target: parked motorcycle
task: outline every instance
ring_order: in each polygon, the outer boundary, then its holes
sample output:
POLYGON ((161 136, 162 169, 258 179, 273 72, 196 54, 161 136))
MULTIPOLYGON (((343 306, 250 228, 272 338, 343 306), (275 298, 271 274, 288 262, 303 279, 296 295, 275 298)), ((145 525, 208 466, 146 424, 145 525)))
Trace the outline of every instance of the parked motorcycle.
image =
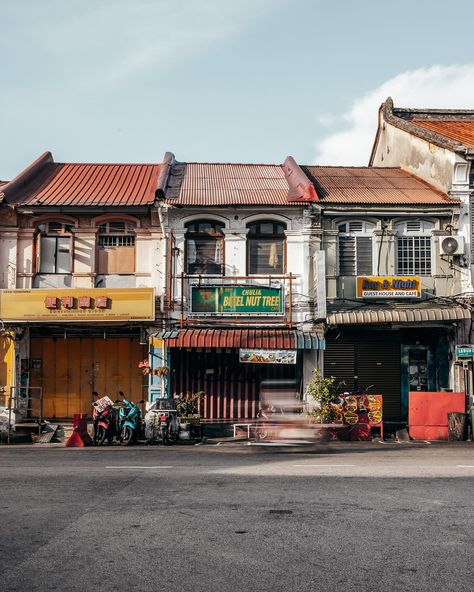
POLYGON ((109 397, 105 396, 92 403, 93 407, 93 426, 94 430, 93 437, 93 445, 103 445, 107 439, 110 444, 114 437, 118 435, 117 428, 117 412, 113 405, 113 401, 109 397))
POLYGON ((174 444, 178 441, 179 437, 180 427, 180 419, 176 410, 168 410, 160 412, 160 437, 162 444, 174 444))
POLYGON ((120 436, 120 443, 123 445, 129 445, 137 441, 142 429, 142 415, 139 405, 145 401, 140 401, 138 405, 124 398, 122 401, 116 401, 116 403, 121 403, 118 411, 118 425, 120 436))

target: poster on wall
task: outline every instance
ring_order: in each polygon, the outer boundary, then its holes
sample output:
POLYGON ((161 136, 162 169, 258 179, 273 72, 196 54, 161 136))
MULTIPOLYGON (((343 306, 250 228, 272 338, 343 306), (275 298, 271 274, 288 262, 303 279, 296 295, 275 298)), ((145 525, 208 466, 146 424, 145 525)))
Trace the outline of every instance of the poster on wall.
POLYGON ((242 363, 276 364, 296 364, 297 356, 297 350, 274 350, 252 349, 242 349, 239 350, 239 361, 242 363))

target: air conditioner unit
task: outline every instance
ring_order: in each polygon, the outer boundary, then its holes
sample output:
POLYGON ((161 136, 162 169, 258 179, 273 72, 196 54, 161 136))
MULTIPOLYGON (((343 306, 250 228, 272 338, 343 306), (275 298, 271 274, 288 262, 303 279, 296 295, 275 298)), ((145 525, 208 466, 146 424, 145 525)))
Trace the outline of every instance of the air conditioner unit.
POLYGON ((464 237, 458 235, 454 236, 448 235, 450 236, 439 236, 439 240, 440 254, 452 256, 453 255, 463 255, 465 251, 464 246, 464 237))

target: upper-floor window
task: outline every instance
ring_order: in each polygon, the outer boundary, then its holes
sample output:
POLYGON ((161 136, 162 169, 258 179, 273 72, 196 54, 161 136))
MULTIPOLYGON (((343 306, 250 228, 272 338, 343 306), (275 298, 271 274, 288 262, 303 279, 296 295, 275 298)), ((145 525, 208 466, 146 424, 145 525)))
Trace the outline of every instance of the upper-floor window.
POLYGON ((198 220, 186 224, 185 250, 186 254, 185 268, 187 274, 222 274, 224 266, 224 241, 223 224, 214 220, 198 220))
POLYGON ((98 274, 129 274, 135 272, 135 226, 131 223, 118 220, 119 221, 109 221, 100 225, 98 229, 98 274))
POLYGON ((395 229, 398 235, 397 240, 397 263, 396 267, 398 275, 415 275, 426 276, 431 275, 432 267, 432 243, 431 232, 435 226, 432 222, 421 220, 408 220, 396 224, 395 229))
POLYGON ((37 273, 64 274, 70 274, 72 271, 72 225, 67 223, 56 221, 49 221, 39 224, 37 227, 38 233, 36 241, 37 249, 37 273))
POLYGON ((285 245, 286 237, 285 233, 286 227, 286 223, 269 220, 262 220, 247 224, 248 231, 247 240, 247 271, 249 275, 258 274, 283 274, 285 270, 285 245))
POLYGON ((339 275, 344 276, 371 275, 373 271, 373 232, 375 228, 375 224, 365 221, 355 220, 351 220, 338 225, 339 236, 338 239, 339 263, 339 275))

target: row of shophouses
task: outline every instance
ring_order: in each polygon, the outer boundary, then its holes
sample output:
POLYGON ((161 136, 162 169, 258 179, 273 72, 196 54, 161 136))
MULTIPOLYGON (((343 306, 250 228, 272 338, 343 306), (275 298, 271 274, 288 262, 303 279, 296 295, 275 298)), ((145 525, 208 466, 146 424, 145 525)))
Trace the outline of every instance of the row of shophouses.
POLYGON ((256 417, 261 382, 267 379, 293 380, 302 396, 314 368, 345 382, 347 390, 366 388, 383 395, 384 418, 389 421, 405 421, 409 391, 463 390, 465 373, 456 358, 456 345, 472 343, 472 194, 474 190, 474 111, 396 109, 389 98, 379 110, 379 125, 368 167, 306 166, 289 157, 280 165, 179 162, 170 152, 157 164, 96 164, 56 163, 48 151, 13 179, 0 186, 0 303, 2 354, 0 380, 6 392, 32 398, 42 393, 43 417, 65 420, 76 413, 90 413, 92 391, 115 397, 120 390, 135 400, 162 398, 204 391, 200 412, 206 420, 227 421, 256 417))

